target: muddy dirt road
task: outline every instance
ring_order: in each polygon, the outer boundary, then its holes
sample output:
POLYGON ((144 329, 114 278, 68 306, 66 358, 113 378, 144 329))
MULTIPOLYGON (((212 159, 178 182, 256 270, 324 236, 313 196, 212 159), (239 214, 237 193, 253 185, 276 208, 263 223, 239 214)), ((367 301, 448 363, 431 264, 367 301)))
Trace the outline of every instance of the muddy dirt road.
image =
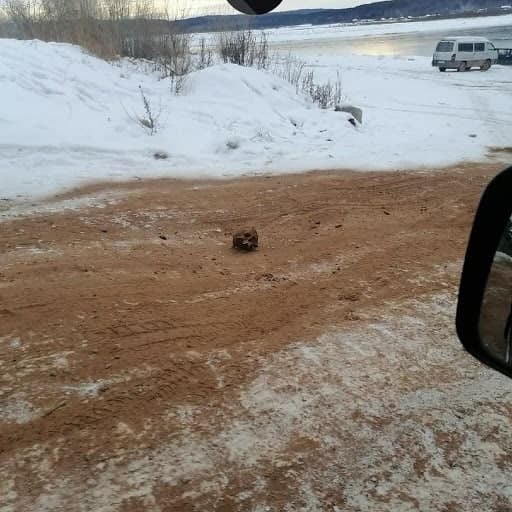
POLYGON ((465 356, 454 336, 453 319, 456 289, 471 220, 480 192, 499 167, 462 166, 442 171, 380 173, 318 173, 217 182, 156 181, 84 188, 38 206, 2 206, 0 222, 0 511, 317 511, 429 511, 512 510, 512 419, 511 383, 465 356), (260 249, 249 255, 231 249, 231 233, 243 226, 255 226, 260 234, 260 249))

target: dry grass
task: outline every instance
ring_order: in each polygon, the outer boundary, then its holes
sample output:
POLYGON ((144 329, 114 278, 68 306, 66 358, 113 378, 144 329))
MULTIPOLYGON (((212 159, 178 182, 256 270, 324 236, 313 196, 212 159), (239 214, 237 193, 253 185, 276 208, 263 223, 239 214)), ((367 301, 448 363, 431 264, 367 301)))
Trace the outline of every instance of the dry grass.
POLYGON ((101 57, 108 58, 119 56, 126 57, 151 59, 162 58, 167 61, 172 54, 174 72, 183 72, 184 65, 176 66, 177 61, 186 61, 185 55, 189 53, 191 35, 180 33, 175 22, 185 13, 170 14, 157 9, 157 4, 151 0, 3 0, 4 31, 11 37, 22 39, 39 39, 44 41, 65 42, 79 45, 101 57))

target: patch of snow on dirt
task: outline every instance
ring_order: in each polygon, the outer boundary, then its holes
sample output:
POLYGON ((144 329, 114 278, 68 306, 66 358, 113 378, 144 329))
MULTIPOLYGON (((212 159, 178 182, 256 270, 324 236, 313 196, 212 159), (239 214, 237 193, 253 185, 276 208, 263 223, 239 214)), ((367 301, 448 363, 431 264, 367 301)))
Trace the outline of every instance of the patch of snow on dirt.
POLYGON ((17 399, 11 397, 10 399, 6 400, 2 398, 0 405, 0 422, 22 424, 28 423, 39 416, 39 411, 29 402, 21 398, 17 399))
POLYGON ((108 380, 101 379, 93 382, 86 382, 75 385, 69 385, 62 388, 67 392, 77 393, 79 396, 86 397, 95 397, 109 385, 112 381, 108 380))
POLYGON ((57 213, 69 210, 76 211, 85 208, 104 208, 108 205, 113 205, 119 202, 122 197, 126 197, 130 193, 125 191, 123 194, 114 192, 104 192, 94 195, 79 196, 71 199, 66 199, 50 201, 32 202, 6 202, 0 210, 0 223, 10 221, 16 218, 38 215, 57 213))
POLYGON ((7 336, 3 336, 1 337, 0 338, 0 345, 5 344, 11 348, 16 349, 21 347, 22 345, 20 338, 16 337, 7 336))
POLYGON ((261 372, 232 402, 215 408, 186 407, 171 414, 182 426, 170 439, 151 449, 133 451, 103 463, 93 481, 84 486, 78 475, 42 494, 34 510, 51 510, 43 505, 49 497, 54 505, 65 504, 65 496, 71 489, 76 497, 88 490, 88 505, 91 509, 112 512, 120 509, 114 504, 119 494, 153 500, 154 485, 159 481, 174 486, 189 482, 184 493, 208 510, 228 487, 245 475, 252 483, 256 474, 259 482, 241 488, 235 499, 244 510, 264 510, 269 489, 276 484, 272 475, 285 474, 287 484, 299 490, 283 510, 323 510, 327 503, 342 510, 395 512, 415 510, 443 511, 452 503, 458 511, 490 510, 512 499, 509 459, 505 456, 512 451, 512 423, 509 404, 512 385, 508 379, 480 365, 463 351, 453 332, 454 296, 445 294, 394 304, 369 312, 372 322, 350 329, 333 328, 314 341, 297 343, 262 361, 261 372))

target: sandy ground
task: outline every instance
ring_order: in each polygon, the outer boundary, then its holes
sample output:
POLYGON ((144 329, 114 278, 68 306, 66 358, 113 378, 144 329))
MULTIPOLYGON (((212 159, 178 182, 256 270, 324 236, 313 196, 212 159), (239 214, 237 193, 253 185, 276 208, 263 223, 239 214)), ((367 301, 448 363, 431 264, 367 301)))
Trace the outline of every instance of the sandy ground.
POLYGON ((226 181, 144 181, 123 185, 100 185, 67 193, 43 204, 19 206, 5 200, 0 207, 0 511, 317 511, 512 511, 512 383, 466 356, 455 337, 453 319, 460 268, 474 210, 483 187, 501 166, 464 166, 438 171, 371 173, 332 172, 226 181), (260 249, 247 255, 232 250, 230 233, 244 226, 255 226, 260 233, 260 249))

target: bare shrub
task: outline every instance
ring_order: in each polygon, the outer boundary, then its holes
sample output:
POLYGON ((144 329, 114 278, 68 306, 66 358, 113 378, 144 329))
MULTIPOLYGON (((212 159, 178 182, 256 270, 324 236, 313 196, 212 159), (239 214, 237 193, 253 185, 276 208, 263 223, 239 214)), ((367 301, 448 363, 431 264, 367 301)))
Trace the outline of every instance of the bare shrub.
POLYGON ((121 104, 130 120, 142 127, 145 131, 151 135, 156 134, 161 127, 160 122, 161 110, 162 112, 161 105, 157 112, 151 102, 145 93, 141 85, 139 85, 139 90, 143 108, 143 114, 129 113, 122 103, 121 104))
POLYGON ((333 83, 329 81, 322 83, 316 83, 315 80, 314 71, 308 71, 302 79, 301 91, 307 95, 313 102, 319 105, 321 109, 335 108, 341 104, 342 100, 342 87, 339 72, 337 74, 337 80, 333 83))
POLYGON ((316 82, 314 70, 307 70, 308 65, 306 61, 292 56, 289 54, 283 58, 276 57, 271 68, 272 73, 278 76, 294 86, 298 94, 303 94, 308 97, 322 109, 335 108, 341 104, 343 99, 343 93, 341 80, 339 70, 337 73, 337 79, 333 82, 329 81, 321 83, 316 82))
POLYGON ((117 56, 148 59, 153 58, 155 51, 155 21, 161 17, 160 12, 156 9, 155 0, 100 0, 102 8, 99 15, 102 19, 102 24, 105 28, 105 43, 109 45, 117 56))
POLYGON ((183 93, 187 80, 187 76, 185 73, 184 75, 180 75, 170 76, 170 92, 175 95, 179 95, 183 93))
POLYGON ((139 85, 139 89, 143 105, 144 114, 136 117, 137 122, 144 128, 149 131, 150 135, 154 135, 158 131, 159 127, 159 120, 161 113, 161 108, 157 113, 153 108, 149 99, 145 94, 141 85, 139 85))
POLYGON ((211 48, 207 47, 206 41, 203 36, 200 41, 198 57, 197 64, 197 69, 201 70, 206 68, 212 66, 213 62, 213 54, 211 48))
POLYGON ((158 71, 161 72, 163 77, 180 77, 189 73, 192 66, 192 49, 191 51, 192 36, 187 33, 171 32, 159 37, 156 45, 156 49, 153 57, 156 63, 158 71))
POLYGON ((299 92, 302 81, 305 68, 307 64, 304 60, 294 57, 290 53, 287 56, 283 58, 276 56, 272 65, 271 68, 272 73, 278 76, 295 87, 297 92, 299 92))
POLYGON ((180 94, 183 90, 186 78, 192 69, 192 47, 193 39, 191 34, 178 30, 175 22, 169 18, 166 23, 166 33, 159 36, 156 43, 156 50, 153 59, 155 63, 155 69, 161 74, 162 78, 170 78, 170 89, 173 94, 180 94))
POLYGON ((270 63, 269 47, 268 43, 268 39, 265 32, 261 32, 260 37, 256 42, 253 48, 254 57, 254 61, 258 69, 267 69, 270 63))
POLYGON ((259 69, 266 69, 269 64, 269 50, 267 38, 265 33, 261 31, 259 39, 251 29, 225 32, 218 32, 216 40, 216 46, 218 55, 224 63, 231 63, 243 66, 252 67, 259 69))

